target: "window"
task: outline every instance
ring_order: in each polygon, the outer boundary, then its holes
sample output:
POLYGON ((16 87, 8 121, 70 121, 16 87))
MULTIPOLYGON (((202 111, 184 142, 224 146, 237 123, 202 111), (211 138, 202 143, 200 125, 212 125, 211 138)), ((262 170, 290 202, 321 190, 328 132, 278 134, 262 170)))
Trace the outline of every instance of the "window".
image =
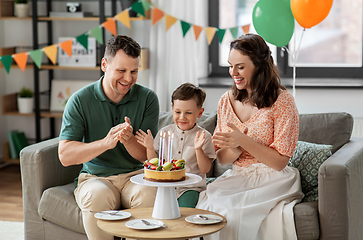
MULTIPOLYGON (((348 1, 338 0, 334 0, 332 9, 326 19, 317 25, 305 30, 296 22, 294 34, 289 44, 289 53, 300 46, 296 63, 297 78, 363 78, 362 55, 362 0, 354 0, 348 1)), ((250 24, 250 32, 256 33, 252 23, 252 12, 257 0, 211 0, 209 3, 210 26, 218 26, 221 28, 228 28, 250 24)), ((210 50, 211 76, 228 76, 227 59, 229 48, 228 44, 233 39, 230 33, 226 30, 226 35, 221 45, 216 39, 211 43, 210 50)), ((283 77, 291 78, 293 67, 292 55, 280 48, 270 45, 275 60, 281 72, 283 77)), ((241 29, 239 35, 243 34, 241 29)))

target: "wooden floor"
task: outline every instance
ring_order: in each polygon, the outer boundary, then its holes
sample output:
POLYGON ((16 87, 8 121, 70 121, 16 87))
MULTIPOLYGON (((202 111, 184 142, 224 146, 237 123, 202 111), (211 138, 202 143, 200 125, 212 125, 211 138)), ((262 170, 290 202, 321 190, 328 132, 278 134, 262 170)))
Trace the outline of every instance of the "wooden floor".
POLYGON ((14 164, 0 168, 0 220, 5 221, 10 221, 23 222, 23 212, 22 193, 20 167, 18 164, 14 164))

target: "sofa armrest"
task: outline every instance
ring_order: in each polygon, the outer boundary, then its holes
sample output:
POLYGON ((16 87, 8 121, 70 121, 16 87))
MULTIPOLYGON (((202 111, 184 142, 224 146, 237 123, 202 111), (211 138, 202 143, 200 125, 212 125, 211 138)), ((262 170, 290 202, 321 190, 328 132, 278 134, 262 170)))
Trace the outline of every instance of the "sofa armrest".
POLYGON ((360 203, 363 198, 363 138, 353 138, 336 152, 322 164, 319 170, 318 183, 320 230, 320 239, 342 239, 346 240, 353 239, 363 239, 363 230, 361 227, 363 224, 363 208, 360 203))
POLYGON ((45 141, 28 146, 23 149, 20 154, 20 162, 22 183, 23 195, 23 202, 25 229, 25 236, 29 239, 43 239, 43 237, 38 234, 43 234, 43 225, 42 220, 38 213, 38 207, 43 191, 48 188, 67 184, 72 182, 79 173, 81 166, 62 167, 58 157, 58 137, 50 140, 45 141))

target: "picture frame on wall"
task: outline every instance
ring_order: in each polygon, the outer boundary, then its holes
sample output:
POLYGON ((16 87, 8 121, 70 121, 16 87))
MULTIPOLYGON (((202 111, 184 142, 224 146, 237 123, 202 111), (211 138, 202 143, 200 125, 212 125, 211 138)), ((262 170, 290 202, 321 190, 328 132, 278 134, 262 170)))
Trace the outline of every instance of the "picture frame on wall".
POLYGON ((51 96, 50 107, 50 111, 58 112, 59 111, 63 111, 66 104, 69 98, 73 93, 82 88, 94 82, 95 81, 85 80, 63 80, 56 79, 52 80, 51 96))

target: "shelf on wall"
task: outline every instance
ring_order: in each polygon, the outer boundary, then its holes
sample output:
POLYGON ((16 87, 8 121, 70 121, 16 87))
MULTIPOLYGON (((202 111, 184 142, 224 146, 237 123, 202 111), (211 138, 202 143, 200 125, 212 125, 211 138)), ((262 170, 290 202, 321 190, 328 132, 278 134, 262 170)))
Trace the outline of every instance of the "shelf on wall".
MULTIPOLYGON (((41 66, 42 71, 43 70, 79 70, 100 70, 100 66, 92 67, 71 67, 67 66, 51 65, 47 65, 45 64, 41 66)), ((34 65, 32 64, 27 64, 25 68, 29 68, 30 69, 34 68, 34 65)), ((19 66, 15 64, 12 64, 10 68, 19 68, 19 66)), ((4 67, 1 63, 0 66, 1 68, 5 68, 4 67)))
MULTIPOLYGON (((96 17, 85 17, 81 18, 77 17, 78 18, 72 17, 56 17, 40 16, 42 17, 38 17, 38 21, 99 21, 99 17, 95 16, 96 17)), ((32 20, 32 18, 30 17, 20 17, 10 16, 8 17, 0 17, 0 20, 32 20)), ((130 19, 131 21, 146 20, 150 20, 150 18, 146 18, 142 16, 138 17, 131 17, 130 19)), ((112 19, 112 17, 107 17, 104 19, 108 20, 112 19)))
MULTIPOLYGON (((35 116, 35 112, 31 113, 24 114, 19 112, 17 108, 17 93, 13 93, 11 94, 7 94, 2 96, 1 99, 2 109, 2 113, 3 115, 14 116, 35 116)), ((40 110, 40 115, 41 117, 58 118, 62 118, 63 112, 56 112, 45 110, 40 110)))
MULTIPOLYGON (((16 64, 12 64, 10 68, 18 68, 20 67, 16 64)), ((31 64, 27 64, 25 68, 29 68, 29 69, 33 68, 33 65, 31 64)), ((0 67, 3 68, 4 68, 3 64, 0 64, 0 67)))
MULTIPOLYGON (((99 21, 99 17, 95 16, 96 17, 85 17, 81 18, 77 17, 49 17, 46 16, 42 17, 38 17, 38 20, 41 21, 99 21)), ((149 20, 149 18, 146 18, 142 16, 138 17, 131 17, 130 20, 132 21, 145 20, 149 20)), ((105 20, 109 20, 113 18, 111 17, 106 17, 105 20)))
POLYGON ((10 151, 9 142, 4 142, 3 145, 3 162, 6 163, 20 164, 20 159, 12 159, 10 155, 10 151))
POLYGON ((71 67, 67 66, 51 65, 43 65, 42 64, 41 69, 48 70, 58 70, 56 69, 63 70, 100 70, 100 66, 92 67, 71 67))
POLYGON ((30 17, 20 17, 10 16, 8 17, 0 17, 0 20, 32 20, 32 18, 30 17))

